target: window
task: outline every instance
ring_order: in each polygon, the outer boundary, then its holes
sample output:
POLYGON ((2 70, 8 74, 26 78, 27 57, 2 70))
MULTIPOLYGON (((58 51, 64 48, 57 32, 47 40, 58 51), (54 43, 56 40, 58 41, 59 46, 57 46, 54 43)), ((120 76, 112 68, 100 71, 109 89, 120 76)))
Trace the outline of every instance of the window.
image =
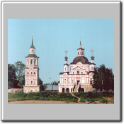
POLYGON ((34 60, 34 65, 36 65, 36 60, 34 60))
POLYGON ((31 73, 32 75, 32 72, 31 73))
POLYGON ((33 84, 33 81, 31 81, 31 84, 33 84))
POLYGON ((79 74, 79 71, 77 71, 77 74, 79 74))
POLYGON ((35 72, 34 73, 35 75, 35 72))
POLYGON ((64 79, 64 83, 66 83, 66 79, 64 79))
POLYGON ((90 80, 90 84, 92 84, 92 80, 90 80))
POLYGON ((32 65, 32 58, 30 62, 32 65))

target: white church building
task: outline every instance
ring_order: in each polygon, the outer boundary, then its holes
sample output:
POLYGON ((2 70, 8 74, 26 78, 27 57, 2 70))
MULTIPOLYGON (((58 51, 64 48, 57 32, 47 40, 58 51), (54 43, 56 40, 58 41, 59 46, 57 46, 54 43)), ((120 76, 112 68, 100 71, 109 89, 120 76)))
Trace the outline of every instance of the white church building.
POLYGON ((39 68, 38 61, 39 57, 37 56, 35 52, 35 48, 33 43, 33 39, 32 37, 32 42, 31 47, 30 47, 28 56, 26 57, 26 61, 25 76, 25 85, 23 87, 23 92, 25 93, 36 92, 40 92, 39 77, 39 68))
POLYGON ((95 68, 94 57, 92 54, 90 62, 85 56, 84 47, 83 49, 82 44, 80 41, 80 47, 79 47, 77 52, 78 52, 77 56, 73 59, 72 63, 69 63, 67 55, 65 57, 64 71, 60 73, 60 82, 58 88, 59 86, 59 92, 63 92, 67 93, 74 92, 91 92, 95 89, 92 86, 93 81, 94 69, 95 68))

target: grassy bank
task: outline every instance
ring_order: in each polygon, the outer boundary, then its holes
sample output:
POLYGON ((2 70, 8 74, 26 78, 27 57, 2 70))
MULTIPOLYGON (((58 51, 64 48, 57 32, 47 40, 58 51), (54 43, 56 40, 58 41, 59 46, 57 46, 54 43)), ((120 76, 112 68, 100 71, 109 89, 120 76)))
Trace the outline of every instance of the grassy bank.
MULTIPOLYGON (((16 101, 32 100, 42 100, 46 101, 44 100, 60 101, 73 102, 77 102, 77 98, 73 97, 70 93, 64 93, 52 92, 44 91, 46 92, 36 93, 32 93, 26 94, 22 92, 13 94, 11 93, 8 94, 8 100, 9 102, 16 101)), ((80 97, 80 102, 85 103, 105 103, 103 104, 108 103, 114 103, 114 96, 113 98, 114 94, 112 93, 75 93, 76 96, 80 97)))
POLYGON ((104 103, 105 104, 110 103, 114 103, 114 94, 110 92, 95 92, 91 93, 93 92, 89 92, 87 93, 75 93, 76 96, 80 97, 80 102, 95 103, 104 103))
POLYGON ((11 94, 9 92, 8 96, 8 100, 9 102, 14 101, 30 100, 47 100, 62 101, 71 102, 75 102, 78 100, 72 96, 72 95, 68 93, 67 95, 67 93, 63 93, 51 92, 47 92, 35 93, 31 93, 27 94, 20 92, 21 93, 11 94))

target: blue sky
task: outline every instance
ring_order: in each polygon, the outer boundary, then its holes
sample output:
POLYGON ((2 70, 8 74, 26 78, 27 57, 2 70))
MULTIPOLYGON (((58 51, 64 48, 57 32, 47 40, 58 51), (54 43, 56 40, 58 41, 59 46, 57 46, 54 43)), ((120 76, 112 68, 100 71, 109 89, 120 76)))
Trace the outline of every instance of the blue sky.
POLYGON ((114 21, 110 19, 99 19, 95 20, 91 19, 88 20, 84 19, 33 19, 9 19, 8 22, 8 63, 13 64, 17 61, 21 61, 25 64, 25 58, 28 54, 32 39, 32 35, 34 40, 34 44, 36 48, 36 53, 40 58, 39 66, 40 68, 40 78, 45 82, 43 83, 48 83, 55 80, 59 80, 59 73, 63 71, 64 58, 66 49, 68 52, 69 62, 73 62, 72 61, 77 55, 77 48, 79 48, 79 44, 81 39, 84 49, 85 47, 85 55, 90 61, 91 53, 91 49, 94 49, 94 53, 96 66, 98 66, 102 64, 104 64, 108 67, 113 69, 114 71, 114 21))

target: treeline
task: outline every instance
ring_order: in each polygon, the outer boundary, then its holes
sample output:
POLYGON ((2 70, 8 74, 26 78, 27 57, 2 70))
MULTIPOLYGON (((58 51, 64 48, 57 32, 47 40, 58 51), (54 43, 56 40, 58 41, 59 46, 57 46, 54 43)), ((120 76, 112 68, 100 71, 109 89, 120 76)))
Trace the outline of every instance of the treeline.
POLYGON ((106 65, 102 65, 99 67, 95 68, 94 79, 93 86, 96 90, 97 91, 114 91, 114 75, 112 71, 113 70, 106 67, 104 66, 106 65))
POLYGON ((8 64, 8 88, 22 88, 25 82, 25 64, 24 64, 20 61, 18 61, 14 64, 8 64))

